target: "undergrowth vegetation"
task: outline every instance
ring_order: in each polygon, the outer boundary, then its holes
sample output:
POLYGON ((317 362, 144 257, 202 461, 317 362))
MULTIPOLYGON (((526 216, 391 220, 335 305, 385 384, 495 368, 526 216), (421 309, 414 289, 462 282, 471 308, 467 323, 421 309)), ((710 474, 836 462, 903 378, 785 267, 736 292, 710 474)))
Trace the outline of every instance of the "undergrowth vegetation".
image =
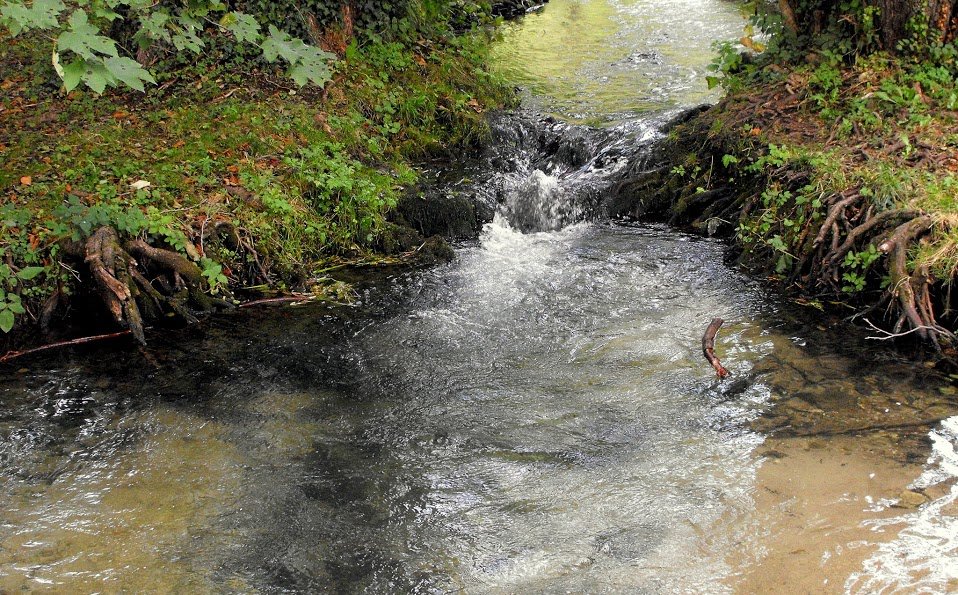
POLYGON ((180 53, 157 56, 156 87, 97 95, 80 91, 57 91, 61 84, 49 60, 49 43, 40 35, 21 34, 0 47, 0 197, 0 330, 7 332, 16 324, 46 326, 79 305, 76 295, 104 290, 97 257, 109 260, 102 269, 118 279, 129 272, 129 294, 107 283, 120 300, 108 308, 116 321, 128 325, 127 302, 136 301, 150 320, 170 316, 188 319, 211 303, 184 286, 199 284, 203 294, 219 299, 243 290, 313 291, 318 295, 345 295, 327 272, 347 263, 384 262, 407 248, 386 218, 405 190, 418 179, 413 163, 426 156, 459 153, 476 145, 487 131, 482 112, 513 100, 511 90, 485 70, 488 33, 476 28, 453 35, 448 22, 433 22, 435 36, 421 36, 422 23, 399 34, 344 34, 342 23, 324 33, 339 43, 326 85, 298 87, 285 77, 285 72, 238 46, 232 36, 216 28, 205 32, 204 51, 193 59, 180 53))

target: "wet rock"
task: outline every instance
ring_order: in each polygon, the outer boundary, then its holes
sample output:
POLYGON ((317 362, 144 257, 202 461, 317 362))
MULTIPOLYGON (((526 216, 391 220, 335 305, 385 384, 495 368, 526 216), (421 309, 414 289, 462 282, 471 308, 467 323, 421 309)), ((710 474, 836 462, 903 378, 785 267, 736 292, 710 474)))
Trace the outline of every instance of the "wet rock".
POLYGON ((809 414, 807 413, 818 414, 823 413, 823 410, 813 405, 799 397, 794 397, 789 399, 782 404, 783 407, 799 412, 809 414))
POLYGON ((476 238, 481 227, 474 203, 461 195, 431 192, 415 196, 408 196, 402 199, 396 209, 395 223, 409 227, 426 237, 438 235, 453 239, 476 238))
POLYGON ((766 457, 770 459, 781 459, 787 456, 784 452, 774 449, 769 449, 763 452, 762 451, 762 456, 766 457))
POLYGON ((393 255, 411 251, 419 247, 423 241, 423 237, 414 229, 410 227, 387 222, 386 227, 378 239, 375 248, 387 255, 393 255))
POLYGON ((501 0, 492 3, 492 13, 496 16, 501 16, 506 19, 514 18, 537 10, 549 1, 547 0, 501 0))
POLYGON ((921 493, 909 490, 904 490, 899 496, 898 502, 894 505, 896 508, 911 509, 915 509, 928 502, 928 497, 921 493))
POLYGON ((436 264, 453 260, 455 256, 453 249, 443 237, 437 235, 429 238, 424 242, 418 250, 418 261, 422 264, 427 265, 436 264))

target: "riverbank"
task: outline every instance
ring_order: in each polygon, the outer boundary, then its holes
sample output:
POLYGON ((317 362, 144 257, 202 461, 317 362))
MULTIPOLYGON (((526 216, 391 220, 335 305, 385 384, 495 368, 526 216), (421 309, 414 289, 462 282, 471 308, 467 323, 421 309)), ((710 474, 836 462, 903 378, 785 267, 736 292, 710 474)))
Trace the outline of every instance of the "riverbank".
POLYGON ((731 238, 737 263, 766 278, 808 307, 835 312, 869 326, 881 337, 916 336, 954 356, 955 307, 950 289, 958 268, 955 189, 958 182, 958 114, 955 110, 955 85, 947 66, 897 61, 879 54, 849 67, 814 53, 806 64, 787 67, 772 62, 749 74, 725 73, 728 96, 712 108, 689 111, 668 129, 667 136, 646 154, 634 160, 618 184, 609 208, 614 217, 661 220, 706 234, 731 238))
POLYGON ((430 157, 467 153, 479 145, 487 131, 484 112, 513 102, 513 90, 486 69, 489 33, 477 29, 452 37, 407 43, 373 41, 342 43, 331 81, 323 88, 297 87, 269 65, 239 58, 228 36, 216 37, 198 62, 171 64, 148 92, 60 92, 42 39, 19 36, 0 49, 4 93, 0 105, 0 244, 6 260, 0 267, 0 345, 4 351, 38 341, 38 335, 78 324, 87 332, 129 327, 142 342, 144 325, 190 322, 203 312, 249 300, 295 292, 303 297, 348 302, 352 290, 335 275, 340 269, 436 260, 450 253, 439 239, 429 243, 395 214, 404 197, 413 201, 418 175, 412 164, 430 157))

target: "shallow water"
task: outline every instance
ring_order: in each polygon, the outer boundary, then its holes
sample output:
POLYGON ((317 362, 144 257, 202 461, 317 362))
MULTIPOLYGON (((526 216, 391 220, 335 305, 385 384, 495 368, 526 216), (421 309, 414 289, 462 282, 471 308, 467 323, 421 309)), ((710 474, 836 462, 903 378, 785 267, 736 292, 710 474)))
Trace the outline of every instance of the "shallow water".
POLYGON ((526 104, 574 122, 595 125, 609 125, 649 112, 715 101, 720 93, 708 90, 705 78, 714 55, 712 44, 717 41, 737 40, 742 34, 748 14, 741 3, 727 0, 551 0, 540 13, 505 26, 503 40, 495 54, 501 70, 527 90, 526 104))
MULTIPOLYGON (((855 532, 864 554, 826 590, 873 592, 889 586, 944 592, 955 577, 954 506, 954 421, 936 429, 933 452, 901 432, 869 433, 867 461, 850 450, 867 442, 829 440, 827 432, 955 414, 951 388, 931 372, 871 346, 852 330, 835 333, 821 317, 789 306, 722 262, 722 244, 653 225, 611 225, 583 206, 600 199, 628 144, 639 144, 673 107, 695 104, 705 96, 697 83, 682 87, 683 74, 660 82, 670 92, 651 103, 617 103, 607 97, 566 110, 565 94, 536 89, 553 112, 605 125, 601 134, 570 126, 559 131, 567 143, 546 157, 519 141, 484 162, 509 164, 478 176, 472 191, 498 204, 499 212, 477 241, 461 244, 455 262, 425 271, 397 274, 362 290, 357 306, 333 311, 316 305, 227 314, 168 338, 157 336, 145 352, 120 344, 26 360, 0 378, 0 591, 271 592, 727 592, 753 569, 776 585, 782 578, 761 568, 785 540, 774 531, 789 503, 767 497, 769 460, 780 460, 781 477, 802 479, 795 500, 818 491, 815 462, 840 447, 847 456, 829 474, 850 474, 835 496, 845 507, 827 522, 875 533, 873 544, 855 532), (735 378, 720 384, 700 355, 700 334, 714 315, 726 318, 716 349, 735 378), (915 488, 938 486, 933 503, 910 513, 889 508, 898 489, 915 480, 915 488), (767 437, 762 421, 804 435, 827 431, 796 449, 767 437)), ((546 39, 576 9, 592 30, 600 14, 617 38, 641 46, 663 15, 683 15, 682 22, 732 23, 736 5, 722 2, 554 2, 515 26, 504 43, 520 45, 530 29, 546 39)), ((805 547, 837 557, 850 542, 825 533, 816 519, 805 547)), ((709 59, 704 49, 688 54, 690 72, 700 70, 709 59)), ((502 124, 520 132, 536 118, 502 124)))

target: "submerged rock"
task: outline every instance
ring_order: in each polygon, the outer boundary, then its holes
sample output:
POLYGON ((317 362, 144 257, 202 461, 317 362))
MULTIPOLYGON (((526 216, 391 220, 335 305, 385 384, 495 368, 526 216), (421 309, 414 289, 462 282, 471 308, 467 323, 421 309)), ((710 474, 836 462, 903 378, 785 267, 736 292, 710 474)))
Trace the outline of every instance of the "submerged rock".
POLYGON ((898 508, 911 509, 915 509, 928 502, 929 500, 924 494, 909 490, 904 490, 899 496, 899 500, 894 506, 898 508))

